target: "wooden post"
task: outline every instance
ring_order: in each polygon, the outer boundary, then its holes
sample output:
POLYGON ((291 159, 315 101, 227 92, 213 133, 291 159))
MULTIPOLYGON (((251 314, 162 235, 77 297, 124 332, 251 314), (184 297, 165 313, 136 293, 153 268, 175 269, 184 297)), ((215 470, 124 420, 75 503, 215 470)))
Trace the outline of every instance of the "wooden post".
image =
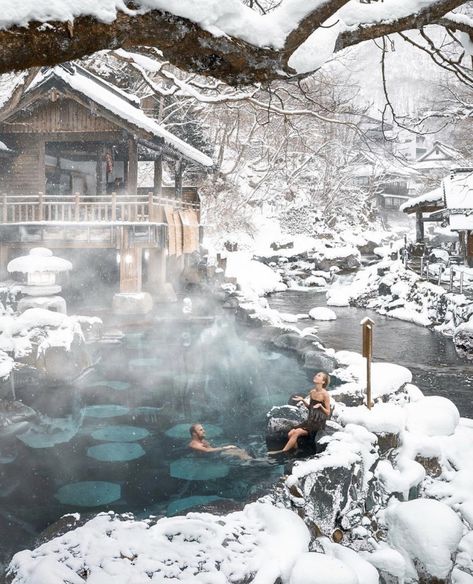
POLYGON ((463 294, 464 276, 464 273, 462 269, 460 272, 460 294, 463 294))
POLYGON ((177 162, 176 160, 175 175, 175 198, 180 201, 182 200, 182 183, 183 165, 182 160, 178 160, 177 162))
POLYGON ((3 223, 7 223, 8 221, 8 198, 6 193, 4 193, 2 198, 3 198, 3 223))
POLYGON ((142 291, 142 249, 136 247, 120 248, 120 293, 138 293, 142 291))
POLYGON ((424 240, 424 225, 421 211, 416 211, 416 242, 423 242, 424 240))
POLYGON ((373 331, 374 321, 367 317, 361 321, 362 329, 362 354, 366 359, 367 368, 366 372, 367 378, 367 385, 366 389, 367 393, 367 406, 370 410, 372 406, 371 393, 371 366, 373 346, 373 331))
POLYGON ((454 270, 453 266, 450 266, 450 275, 449 286, 449 290, 450 292, 453 291, 454 270))
POLYGON ((0 243, 0 279, 7 279, 8 277, 7 267, 8 263, 9 253, 9 249, 5 246, 0 243))
POLYGON ((153 192, 149 192, 148 195, 148 221, 153 223, 154 219, 154 209, 153 196, 153 192))
POLYGON ((128 172, 127 177, 128 181, 126 186, 126 190, 129 196, 132 198, 136 197, 137 191, 138 168, 137 151, 137 143, 133 138, 129 138, 128 143, 128 172))
POLYGON ((114 191, 111 193, 112 199, 111 219, 113 221, 116 221, 116 205, 117 193, 114 191))
POLYGON ((162 167, 163 159, 161 154, 154 162, 154 193, 157 197, 161 197, 162 193, 162 179, 163 169, 162 167))
MULTIPOLYGON (((80 194, 77 192, 76 191, 74 198, 74 205, 75 213, 74 211, 75 221, 77 221, 77 223, 80 219, 80 206, 79 208, 80 202, 80 194)), ((85 219, 87 220, 87 216, 85 219)))
POLYGON ((43 196, 44 198, 43 192, 40 191, 38 194, 38 221, 43 221, 44 217, 43 200, 43 196))

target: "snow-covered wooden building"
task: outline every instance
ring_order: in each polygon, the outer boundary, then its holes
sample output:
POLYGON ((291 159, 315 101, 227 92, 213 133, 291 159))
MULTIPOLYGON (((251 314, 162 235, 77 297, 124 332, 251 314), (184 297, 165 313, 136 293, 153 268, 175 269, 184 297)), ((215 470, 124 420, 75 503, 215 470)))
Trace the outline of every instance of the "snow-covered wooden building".
POLYGON ((421 243, 424 239, 424 223, 430 221, 437 221, 449 226, 451 231, 458 233, 462 257, 469 266, 473 265, 473 168, 458 168, 451 170, 449 175, 443 179, 440 187, 430 192, 410 200, 401 206, 401 210, 408 214, 416 213, 417 241, 421 243))
POLYGON ((23 87, 13 87, 0 112, 0 268, 3 272, 8 261, 28 248, 41 245, 54 249, 82 248, 116 249, 120 264, 120 293, 142 292, 142 259, 146 249, 149 288, 166 281, 166 267, 176 270, 184 265, 186 255, 196 250, 199 244, 200 205, 197 189, 182 185, 183 166, 211 167, 211 159, 168 131, 142 110, 138 99, 76 64, 68 64, 41 71, 23 87), (142 160, 154 165, 153 188, 145 191, 139 188, 139 166, 142 160), (163 186, 163 164, 174 180, 172 186, 163 186))

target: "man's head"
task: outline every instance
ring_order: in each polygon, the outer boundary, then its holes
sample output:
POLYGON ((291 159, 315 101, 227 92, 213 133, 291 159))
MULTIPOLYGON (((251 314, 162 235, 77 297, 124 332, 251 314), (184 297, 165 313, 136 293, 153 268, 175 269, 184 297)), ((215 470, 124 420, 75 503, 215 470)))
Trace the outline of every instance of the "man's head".
POLYGON ((205 436, 205 430, 202 425, 203 424, 197 423, 190 425, 189 432, 190 434, 193 439, 203 439, 205 436))

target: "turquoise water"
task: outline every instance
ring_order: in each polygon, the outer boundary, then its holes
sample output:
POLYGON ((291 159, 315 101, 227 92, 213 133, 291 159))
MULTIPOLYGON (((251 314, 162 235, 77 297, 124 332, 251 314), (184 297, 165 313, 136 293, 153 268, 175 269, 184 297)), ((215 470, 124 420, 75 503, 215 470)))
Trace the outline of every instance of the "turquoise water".
POLYGON ((198 505, 240 505, 250 498, 262 494, 283 473, 283 467, 266 457, 265 434, 266 412, 274 405, 286 403, 289 395, 311 385, 294 358, 250 344, 237 330, 231 318, 220 317, 207 324, 149 325, 125 335, 121 345, 102 345, 100 364, 77 384, 68 387, 17 388, 17 396, 39 412, 23 434, 2 441, 0 453, 0 527, 4 562, 13 552, 33 545, 38 534, 65 514, 75 512, 86 514, 107 510, 133 513, 138 516, 184 513, 198 505), (196 422, 202 423, 207 431, 207 439, 214 445, 236 444, 250 452, 257 460, 243 461, 235 457, 213 454, 202 455, 189 450, 189 425, 196 422))

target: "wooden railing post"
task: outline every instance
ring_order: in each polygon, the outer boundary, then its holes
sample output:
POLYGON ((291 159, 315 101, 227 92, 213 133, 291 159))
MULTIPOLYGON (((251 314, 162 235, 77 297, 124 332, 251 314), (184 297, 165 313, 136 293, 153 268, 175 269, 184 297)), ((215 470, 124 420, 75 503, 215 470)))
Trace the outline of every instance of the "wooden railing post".
POLYGON ((112 192, 112 200, 111 219, 112 221, 116 221, 116 204, 117 194, 114 190, 114 192, 112 192))
POLYGON ((152 222, 154 218, 154 211, 153 213, 154 207, 153 197, 153 193, 152 191, 148 193, 148 222, 152 222))
POLYGON ((40 191, 38 194, 38 221, 43 221, 44 217, 43 200, 44 195, 43 192, 40 191))
POLYGON ((3 197, 3 223, 7 223, 8 221, 8 210, 7 203, 8 205, 7 195, 8 194, 4 193, 2 199, 3 197))
POLYGON ((74 198, 74 207, 75 211, 74 213, 75 217, 75 221, 79 221, 80 217, 80 194, 77 192, 76 191, 74 198))

